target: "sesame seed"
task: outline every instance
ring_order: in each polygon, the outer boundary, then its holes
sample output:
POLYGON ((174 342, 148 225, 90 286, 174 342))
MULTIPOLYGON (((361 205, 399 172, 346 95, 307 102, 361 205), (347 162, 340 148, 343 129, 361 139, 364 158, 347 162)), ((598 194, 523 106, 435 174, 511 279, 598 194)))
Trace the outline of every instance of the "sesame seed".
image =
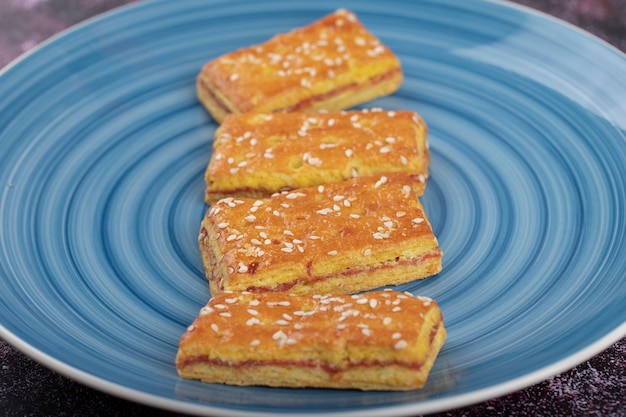
POLYGON ((226 240, 228 241, 232 241, 236 239, 239 236, 236 234, 232 234, 228 236, 226 240))
POLYGON ((259 239, 253 238, 252 237, 251 242, 252 244, 257 245, 261 245, 262 243, 259 239))
POLYGON ((379 151, 381 152, 379 153, 385 154, 390 152, 391 151, 391 147, 389 146, 383 146, 385 147, 381 147, 379 151))
POLYGON ((372 308, 376 308, 378 304, 378 301, 375 299, 370 299, 369 302, 370 307, 372 308))
POLYGON ((349 216, 354 219, 356 219, 360 218, 360 215, 355 213, 351 213, 349 216))
POLYGON ((206 315, 212 313, 214 310, 211 308, 207 306, 204 306, 200 311, 200 315, 206 315))
POLYGON ((253 309, 247 309, 247 312, 251 315, 255 316, 258 315, 258 311, 253 309))
POLYGON ((371 255, 371 249, 367 248, 369 249, 365 249, 363 253, 364 256, 368 256, 371 255))
POLYGON ((255 299, 254 299, 250 301, 249 305, 254 306, 258 306, 260 303, 260 301, 255 299))
POLYGON ((235 73, 234 73, 230 75, 229 80, 232 81, 236 81, 239 77, 239 75, 235 73))
POLYGON ((197 327, 193 324, 192 324, 187 327, 187 331, 190 332, 194 331, 196 328, 197 327))
POLYGON ((322 193, 323 191, 324 193, 324 187, 323 185, 319 185, 317 188, 318 192, 322 193))
POLYGON ((288 253, 292 253, 293 251, 293 249, 289 247, 285 247, 280 249, 283 252, 288 253))
POLYGON ((395 339, 399 339, 402 335, 400 334, 402 333, 396 332, 392 334, 391 338, 395 340, 395 339))
POLYGON ((292 316, 288 315, 290 314, 284 313, 283 312, 283 316, 282 314, 283 318, 285 318, 286 320, 290 320, 289 321, 293 319, 292 316))
POLYGON ((404 340, 399 340, 394 346, 395 349, 405 349, 408 345, 408 343, 404 340))
POLYGON ((359 304, 366 304, 368 303, 368 299, 366 298, 361 298, 357 299, 356 303, 359 304))
POLYGON ((244 273, 248 272, 248 268, 245 264, 241 263, 239 265, 238 272, 240 273, 244 273))
POLYGON ((352 149, 346 149, 345 152, 346 157, 350 158, 350 157, 354 156, 352 155, 354 154, 352 149))
POLYGON ((387 113, 388 117, 394 117, 396 113, 393 111, 388 111, 387 113))
POLYGON ((406 212, 402 211, 397 211, 396 213, 396 217, 400 218, 405 216, 406 214, 406 212))
POLYGON ((226 298, 225 301, 228 304, 233 304, 237 302, 237 298, 226 298))
POLYGON ((417 217, 412 220, 413 223, 418 224, 422 223, 425 220, 422 218, 417 217))
POLYGON ((388 180, 389 179, 385 176, 383 176, 375 183, 374 188, 376 189, 380 187, 381 185, 385 184, 388 180))
POLYGON ((211 327, 212 330, 216 333, 218 333, 219 329, 217 325, 218 324, 212 323, 210 327, 211 327))
POLYGON ((252 346, 256 346, 260 345, 260 341, 257 339, 255 339, 250 342, 251 347, 252 346))
POLYGON ((289 322, 285 320, 281 319, 280 319, 276 321, 275 324, 280 325, 289 325, 289 322))
POLYGON ((408 160, 405 156, 401 155, 400 158, 402 165, 406 165, 408 164, 408 160))
POLYGON ((393 312, 397 312, 401 311, 401 307, 397 306, 393 308, 392 311, 393 312))
POLYGON ((276 210, 273 210, 273 215, 278 217, 280 216, 280 212, 276 210))
POLYGON ((281 330, 279 330, 273 334, 272 339, 275 340, 286 338, 287 338, 287 335, 281 330))
POLYGON ((361 330, 362 334, 364 334, 366 336, 371 336, 372 333, 370 329, 368 328, 362 328, 361 330))
POLYGON ((217 225, 217 226, 219 229, 223 229, 227 227, 228 227, 228 223, 226 222, 222 222, 217 225))
POLYGON ((221 316, 226 317, 232 317, 232 314, 229 312, 222 312, 218 314, 221 316))
POLYGON ((226 305, 222 304, 215 304, 214 307, 218 309, 226 309, 227 307, 226 305))
POLYGON ((250 223, 255 221, 256 220, 256 216, 255 216, 251 214, 252 215, 248 215, 244 218, 247 222, 251 222, 250 223))
POLYGON ((392 321, 393 320, 389 317, 385 317, 383 320, 383 325, 389 325, 392 321))

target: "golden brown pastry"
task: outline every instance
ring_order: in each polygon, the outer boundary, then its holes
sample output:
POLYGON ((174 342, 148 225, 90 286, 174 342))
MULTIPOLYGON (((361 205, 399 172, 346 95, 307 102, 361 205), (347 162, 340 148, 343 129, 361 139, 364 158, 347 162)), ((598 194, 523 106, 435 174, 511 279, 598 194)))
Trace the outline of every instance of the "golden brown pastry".
POLYGON ((435 360, 446 338, 446 333, 440 309, 434 300, 394 291, 378 291, 357 295, 326 295, 300 296, 284 293, 265 293, 233 292, 218 294, 202 309, 199 316, 182 337, 176 359, 177 370, 182 378, 200 379, 206 382, 240 385, 261 385, 287 387, 311 387, 348 388, 364 390, 409 390, 423 387, 435 360))
POLYGON ((234 51, 221 56, 207 63, 197 78, 197 89, 199 100, 220 124, 227 113, 293 111, 340 110, 394 92, 402 82, 402 72, 398 58, 362 25, 352 12, 341 9, 309 25, 274 37, 263 43, 234 51))
POLYGON ((411 184, 419 196, 423 193, 428 173, 429 154, 427 142, 427 127, 419 115, 411 111, 383 111, 379 109, 357 111, 346 111, 315 114, 301 113, 247 114, 230 114, 216 132, 212 157, 205 173, 207 187, 205 195, 207 203, 211 204, 224 197, 266 197, 275 192, 340 181, 359 176, 379 175, 395 172, 405 172, 411 176, 411 184))
POLYGON ((429 276, 440 272, 442 254, 422 206, 412 190, 410 177, 400 172, 383 176, 361 177, 350 180, 280 193, 265 199, 227 198, 219 201, 208 210, 200 228, 199 242, 208 281, 213 295, 225 290, 245 290, 254 292, 277 291, 312 294, 319 293, 344 294, 404 283, 429 276))

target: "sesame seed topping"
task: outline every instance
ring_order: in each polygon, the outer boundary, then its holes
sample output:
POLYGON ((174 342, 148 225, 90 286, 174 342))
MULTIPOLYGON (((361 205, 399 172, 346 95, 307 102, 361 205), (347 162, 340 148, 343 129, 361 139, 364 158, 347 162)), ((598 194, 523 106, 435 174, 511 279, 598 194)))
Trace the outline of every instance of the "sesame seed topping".
POLYGON ((408 343, 404 340, 399 340, 394 346, 394 348, 399 350, 401 349, 405 349, 408 345, 408 343))
POLYGON ((360 218, 360 215, 355 213, 352 213, 348 216, 354 219, 356 219, 360 218))
POLYGON ((250 301, 249 305, 254 306, 258 306, 260 303, 260 301, 256 299, 254 299, 250 301))
POLYGON ((287 338, 287 335, 281 330, 279 330, 273 334, 272 337, 273 340, 277 340, 285 338, 287 338))
POLYGON ((217 226, 219 229, 223 229, 227 227, 228 227, 228 223, 226 222, 222 222, 217 225, 217 226))
POLYGON ((289 325, 289 322, 285 320, 281 319, 280 319, 276 321, 275 324, 281 325, 285 326, 283 325, 289 325))
POLYGON ((214 305, 215 308, 220 309, 226 309, 227 307, 226 305, 222 304, 218 304, 214 305))
POLYGON ((388 180, 389 179, 385 176, 383 176, 375 183, 374 188, 376 189, 380 187, 381 185, 385 184, 388 180))
POLYGON ((402 211, 397 211, 396 213, 396 217, 400 218, 405 216, 406 214, 406 212, 402 211))
POLYGON ((247 309, 247 312, 251 315, 255 316, 258 315, 258 311, 253 309, 247 309))
POLYGON ((366 298, 361 298, 357 299, 356 303, 359 304, 366 304, 368 303, 368 299, 366 298))
POLYGON ((284 247, 280 249, 283 252, 288 253, 292 253, 293 251, 293 249, 289 247, 284 247))
POLYGON ((229 80, 232 81, 236 81, 239 77, 239 75, 235 73, 234 73, 230 75, 229 80))
POLYGON ((257 339, 255 339, 250 342, 251 347, 252 346, 256 346, 260 345, 260 341, 257 339))
POLYGON ((331 256, 336 256, 338 253, 338 251, 334 250, 332 250, 326 253, 331 256))
POLYGON ((396 339, 398 339, 403 336, 400 334, 402 333, 396 332, 392 334, 391 338, 395 340, 396 339))
POLYGON ((368 328, 362 328, 361 330, 362 334, 364 334, 366 336, 371 336, 372 333, 370 329, 368 328))
POLYGON ((226 298, 225 301, 228 304, 233 304, 237 302, 237 298, 226 298))
POLYGON ((371 249, 367 248, 369 249, 365 249, 363 253, 364 256, 368 256, 371 255, 371 249))
POLYGON ((212 330, 216 333, 218 333, 219 329, 217 325, 218 324, 212 323, 210 327, 211 327, 212 330))
POLYGON ((256 216, 255 216, 251 214, 252 215, 248 215, 244 218, 247 222, 251 222, 250 223, 255 221, 256 220, 256 216))
POLYGON ((400 156, 400 160, 402 164, 403 165, 407 165, 408 163, 408 159, 403 155, 400 156))
POLYGON ((422 218, 417 217, 419 218, 414 218, 412 221, 413 223, 418 224, 422 223, 425 220, 422 218))
POLYGON ((255 324, 259 324, 262 322, 254 316, 246 321, 246 325, 249 326, 251 326, 255 324))
POLYGON ((345 152, 346 157, 348 157, 348 158, 352 157, 354 153, 352 149, 346 149, 345 152))
POLYGON ((393 320, 389 317, 385 317, 383 320, 383 325, 389 325, 392 321, 393 320))
POLYGON ((372 308, 376 308, 378 304, 378 301, 375 299, 370 299, 369 302, 370 307, 372 308))
POLYGON ((232 314, 229 312, 220 312, 219 315, 225 317, 232 317, 232 314))

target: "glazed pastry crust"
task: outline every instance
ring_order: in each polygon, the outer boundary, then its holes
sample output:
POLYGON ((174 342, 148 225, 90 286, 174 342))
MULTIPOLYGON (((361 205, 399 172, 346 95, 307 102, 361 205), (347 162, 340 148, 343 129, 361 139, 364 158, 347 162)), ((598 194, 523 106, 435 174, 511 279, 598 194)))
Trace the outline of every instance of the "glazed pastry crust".
POLYGON ((348 388, 364 390, 409 390, 424 387, 434 362, 445 340, 446 334, 440 309, 434 300, 394 291, 377 291, 360 295, 346 296, 327 295, 300 296, 284 293, 255 294, 247 292, 233 292, 218 294, 202 309, 199 316, 181 338, 176 360, 177 370, 182 378, 202 379, 206 382, 240 385, 264 385, 280 387, 307 387, 348 388))
POLYGON ((381 176, 365 177, 281 193, 265 199, 227 198, 219 201, 208 210, 201 224, 199 242, 207 278, 213 295, 225 290, 270 291, 286 291, 303 294, 327 293, 344 294, 377 288, 386 285, 397 285, 435 274, 440 272, 442 253, 423 208, 412 189, 410 176, 400 173, 381 176))
POLYGON ((410 111, 383 111, 379 109, 311 114, 304 113, 244 114, 229 114, 216 132, 212 156, 205 173, 206 187, 205 199, 209 205, 224 197, 266 197, 276 192, 340 181, 359 176, 368 176, 399 172, 405 172, 412 178, 411 184, 418 196, 423 193, 428 175, 429 155, 426 124, 417 113, 410 111))
POLYGON ((399 60, 388 47, 383 44, 361 24, 353 13, 342 8, 306 26, 275 36, 264 43, 239 49, 221 56, 205 64, 197 78, 197 89, 199 100, 220 124, 228 113, 291 111, 341 110, 393 92, 398 88, 402 81, 402 72, 399 60))

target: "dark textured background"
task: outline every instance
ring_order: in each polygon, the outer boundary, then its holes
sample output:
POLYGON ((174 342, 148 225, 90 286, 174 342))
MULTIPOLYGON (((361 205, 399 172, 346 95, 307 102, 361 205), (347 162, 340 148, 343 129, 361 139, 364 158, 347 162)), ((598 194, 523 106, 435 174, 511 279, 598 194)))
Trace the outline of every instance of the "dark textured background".
MULTIPOLYGON (((626 416, 626 337, 597 356, 569 371, 521 391, 476 405, 435 415, 439 417, 478 416, 626 416)), ((177 416, 177 414, 155 409, 107 395, 70 380, 51 371, 28 358, 0 339, 0 417, 19 416, 177 416)), ((0 0, 0 68, 31 48, 69 26, 95 15, 131 1, 127 0, 0 0)), ((518 0, 514 2, 537 9, 567 21, 599 37, 626 52, 626 0, 518 0)))

